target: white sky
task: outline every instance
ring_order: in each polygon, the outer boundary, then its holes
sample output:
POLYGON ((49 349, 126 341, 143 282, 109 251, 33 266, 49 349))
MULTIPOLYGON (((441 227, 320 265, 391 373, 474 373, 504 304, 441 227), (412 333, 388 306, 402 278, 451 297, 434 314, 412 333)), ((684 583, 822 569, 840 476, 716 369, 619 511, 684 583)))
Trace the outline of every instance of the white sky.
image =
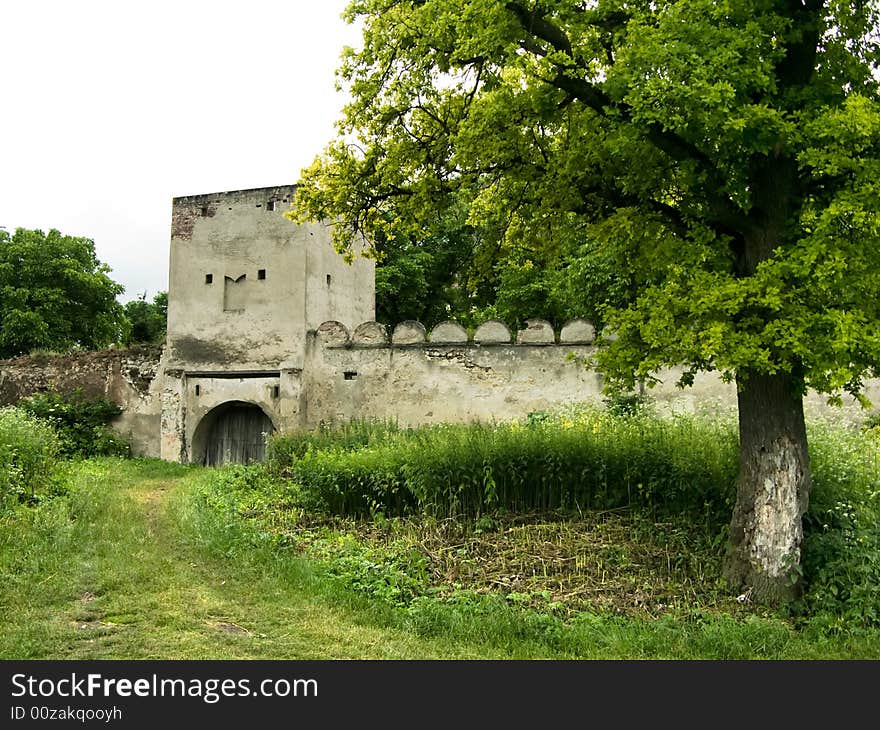
POLYGON ((359 45, 359 31, 340 19, 348 0, 152 0, 142 3, 119 0, 0 0, 0 89, 4 105, 0 121, 0 225, 12 233, 16 227, 50 229, 94 239, 99 259, 112 268, 111 276, 127 288, 122 301, 167 289, 171 197, 293 183, 332 137, 345 98, 335 91, 334 74, 343 45, 359 45))

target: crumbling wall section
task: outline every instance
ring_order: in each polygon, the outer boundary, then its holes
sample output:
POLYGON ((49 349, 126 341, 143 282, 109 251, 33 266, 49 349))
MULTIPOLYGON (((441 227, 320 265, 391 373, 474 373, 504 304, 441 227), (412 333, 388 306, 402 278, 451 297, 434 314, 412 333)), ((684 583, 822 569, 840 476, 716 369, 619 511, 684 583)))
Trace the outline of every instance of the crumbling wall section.
POLYGON ((160 455, 159 438, 160 401, 158 397, 160 386, 160 362, 162 351, 160 346, 145 346, 122 350, 25 356, 0 362, 0 405, 13 405, 23 398, 42 392, 57 392, 68 395, 80 390, 88 398, 107 398, 121 407, 123 412, 112 424, 121 435, 130 441, 135 455, 156 457, 160 455))

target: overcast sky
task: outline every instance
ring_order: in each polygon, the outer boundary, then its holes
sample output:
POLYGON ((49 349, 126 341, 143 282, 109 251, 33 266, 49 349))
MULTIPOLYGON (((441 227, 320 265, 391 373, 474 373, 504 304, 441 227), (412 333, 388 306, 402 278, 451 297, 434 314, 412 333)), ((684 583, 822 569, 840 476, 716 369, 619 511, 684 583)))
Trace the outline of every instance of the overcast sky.
POLYGON ((344 100, 334 89, 334 74, 343 45, 359 45, 359 32, 340 19, 347 0, 184 0, 138 3, 121 0, 0 0, 0 87, 4 96, 0 123, 0 225, 11 233, 16 227, 50 229, 94 239, 99 258, 113 269, 111 276, 126 287, 125 300, 167 289, 171 197, 293 183, 332 137, 344 100))

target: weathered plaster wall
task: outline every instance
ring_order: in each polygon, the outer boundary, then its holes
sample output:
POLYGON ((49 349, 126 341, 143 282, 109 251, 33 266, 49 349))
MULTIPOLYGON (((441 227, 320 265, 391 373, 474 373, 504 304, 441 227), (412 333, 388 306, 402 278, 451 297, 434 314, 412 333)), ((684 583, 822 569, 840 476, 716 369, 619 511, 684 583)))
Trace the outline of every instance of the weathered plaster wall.
POLYGON ((311 428, 324 421, 344 421, 353 417, 374 418, 396 418, 402 425, 518 418, 534 410, 555 408, 570 402, 599 399, 602 378, 567 358, 570 353, 583 358, 593 353, 589 345, 506 344, 502 342, 427 342, 414 324, 407 324, 407 336, 398 328, 398 342, 382 341, 380 325, 373 324, 370 339, 352 338, 340 323, 325 323, 309 339, 304 374, 302 423, 311 428))
MULTIPOLYGON (((10 404, 31 393, 52 390, 68 393, 78 388, 88 395, 108 397, 124 409, 114 426, 131 441, 136 455, 157 456, 174 461, 198 461, 205 448, 198 435, 199 427, 217 408, 234 400, 257 405, 270 417, 276 429, 313 428, 323 422, 343 422, 353 418, 395 418, 403 425, 449 422, 521 419, 531 411, 556 409, 572 403, 602 403, 602 376, 581 364, 595 353, 592 329, 586 322, 573 322, 557 334, 546 323, 536 322, 513 337, 502 323, 491 322, 478 329, 473 340, 455 323, 443 323, 427 334, 419 323, 402 323, 392 330, 372 321, 351 330, 333 320, 306 334, 303 368, 285 366, 273 371, 188 371, 176 366, 155 348, 0 361, 0 404, 10 404)), ((723 383, 717 374, 698 374, 693 387, 682 390, 675 386, 681 371, 671 370, 661 375, 662 383, 646 393, 661 412, 733 413, 736 405, 735 385, 723 383)), ((853 401, 838 409, 827 405, 823 397, 812 393, 806 400, 808 416, 860 423, 867 414, 853 401)), ((869 381, 866 394, 880 405, 880 381, 869 381)))
MULTIPOLYGON (((507 420, 520 418, 535 410, 552 410, 574 403, 603 403, 601 374, 582 365, 595 354, 591 326, 581 320, 570 323, 557 335, 547 323, 536 320, 513 338, 503 323, 491 322, 480 327, 471 341, 459 326, 446 322, 427 334, 419 323, 403 323, 392 331, 374 322, 362 324, 352 332, 338 322, 326 322, 308 336, 303 382, 300 424, 311 429, 322 422, 345 421, 353 417, 397 419, 403 425, 448 422, 507 420)), ((683 371, 676 368, 658 374, 660 382, 644 392, 660 413, 736 413, 736 385, 723 382, 717 373, 698 373, 692 387, 682 389, 676 385, 683 371)), ((804 401, 808 417, 860 423, 867 417, 865 411, 851 398, 840 407, 828 405, 826 397, 811 392, 804 401)), ((880 405, 880 381, 869 381, 865 392, 873 402, 880 405)))
POLYGON ((295 194, 295 185, 174 198, 172 205, 168 325, 169 363, 188 369, 245 369, 277 368, 281 362, 302 363, 305 333, 310 320, 319 323, 333 310, 334 318, 353 323, 374 317, 374 262, 358 256, 350 266, 333 250, 326 224, 295 224, 284 217, 295 194))

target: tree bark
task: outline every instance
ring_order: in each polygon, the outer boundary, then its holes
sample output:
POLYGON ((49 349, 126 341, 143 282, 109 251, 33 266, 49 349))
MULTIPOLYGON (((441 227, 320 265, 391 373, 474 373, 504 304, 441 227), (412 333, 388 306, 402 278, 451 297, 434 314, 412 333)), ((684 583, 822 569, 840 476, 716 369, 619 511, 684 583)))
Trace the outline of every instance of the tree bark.
POLYGON ((741 590, 755 601, 774 604, 796 598, 801 591, 800 560, 803 533, 802 518, 807 509, 810 480, 810 469, 803 409, 803 399, 794 377, 787 373, 770 375, 747 372, 737 376, 740 447, 740 458, 736 500, 730 527, 731 544, 725 563, 725 577, 736 590, 741 590))

